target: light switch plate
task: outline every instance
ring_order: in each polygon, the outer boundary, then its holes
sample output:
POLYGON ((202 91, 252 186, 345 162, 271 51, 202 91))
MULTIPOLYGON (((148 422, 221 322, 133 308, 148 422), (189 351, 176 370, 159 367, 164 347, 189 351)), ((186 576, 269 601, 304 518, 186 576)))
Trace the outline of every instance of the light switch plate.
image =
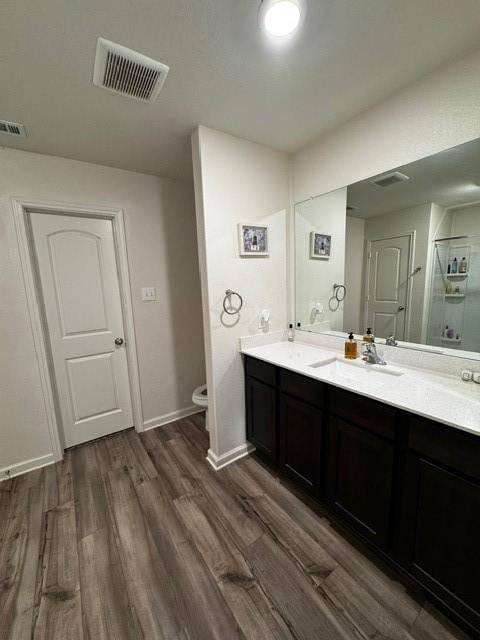
POLYGON ((155 301, 156 299, 156 288, 154 287, 145 287, 143 288, 142 289, 142 301, 155 301))

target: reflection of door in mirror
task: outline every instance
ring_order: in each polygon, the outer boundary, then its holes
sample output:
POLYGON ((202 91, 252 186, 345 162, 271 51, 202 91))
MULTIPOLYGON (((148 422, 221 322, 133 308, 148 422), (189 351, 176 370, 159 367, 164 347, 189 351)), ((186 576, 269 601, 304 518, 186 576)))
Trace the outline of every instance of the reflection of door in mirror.
POLYGON ((381 239, 370 242, 367 275, 366 324, 372 328, 375 335, 386 339, 389 335, 394 335, 401 340, 407 339, 406 332, 407 305, 408 299, 408 277, 410 261, 411 239, 409 234, 397 237, 381 239))

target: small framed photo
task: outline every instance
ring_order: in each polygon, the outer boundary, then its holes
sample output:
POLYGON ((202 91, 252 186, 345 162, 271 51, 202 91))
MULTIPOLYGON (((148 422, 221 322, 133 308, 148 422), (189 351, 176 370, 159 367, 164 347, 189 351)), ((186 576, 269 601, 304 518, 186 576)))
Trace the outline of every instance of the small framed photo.
POLYGON ((331 251, 331 236, 319 233, 312 231, 310 234, 310 259, 329 259, 331 251))
POLYGON ((268 226, 257 225, 250 223, 240 223, 238 226, 239 252, 240 256, 269 256, 268 243, 268 226))

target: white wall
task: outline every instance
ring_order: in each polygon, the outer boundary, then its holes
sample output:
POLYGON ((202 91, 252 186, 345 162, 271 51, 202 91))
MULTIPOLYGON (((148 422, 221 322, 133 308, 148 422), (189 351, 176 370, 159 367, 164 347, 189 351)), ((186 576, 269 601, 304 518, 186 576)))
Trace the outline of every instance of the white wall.
POLYGON ((328 192, 454 146, 480 137, 480 122, 478 107, 480 100, 480 49, 460 60, 430 74, 309 145, 294 156, 293 163, 293 202, 299 202, 309 197, 328 192))
POLYGON ((292 160, 292 202, 297 202, 313 196, 333 190, 480 137, 480 119, 478 115, 478 105, 480 101, 480 48, 465 57, 430 74, 310 144, 295 155, 292 160))
POLYGON ((271 311, 270 330, 285 328, 287 322, 286 251, 286 208, 289 202, 288 155, 201 126, 192 137, 197 216, 199 233, 199 248, 206 343, 210 430, 211 437, 209 459, 215 465, 221 464, 231 455, 245 450, 245 411, 243 365, 239 350, 238 337, 259 332, 258 313, 265 308, 271 311), (269 258, 238 257, 237 223, 246 221, 269 224, 269 258), (244 306, 236 325, 234 318, 222 316, 222 302, 227 288, 237 291, 244 297, 244 306))
POLYGON ((357 218, 350 216, 346 216, 345 258, 345 285, 347 289, 347 298, 344 307, 344 330, 353 332, 359 334, 363 334, 365 330, 363 323, 363 294, 365 239, 365 220, 362 218, 357 218))
POLYGON ((329 308, 329 301, 333 294, 333 283, 344 284, 345 276, 345 261, 344 256, 345 242, 346 203, 347 189, 343 188, 317 197, 296 205, 295 209, 296 313, 295 320, 311 330, 315 330, 315 324, 328 321, 331 329, 343 331, 343 304, 329 308), (331 255, 329 259, 310 259, 310 233, 313 231, 331 236, 331 255), (323 309, 322 313, 314 315, 312 311, 315 304, 320 304, 323 309))
POLYGON ((52 450, 48 434, 46 418, 20 266, 11 202, 12 197, 32 200, 124 208, 144 420, 148 426, 156 425, 161 417, 191 406, 191 394, 194 387, 205 382, 200 289, 197 256, 195 217, 192 184, 43 155, 5 149, 0 149, 0 358, 0 471, 27 460, 49 455, 52 450), (141 286, 157 286, 158 301, 145 303, 140 300, 141 286))
POLYGON ((480 204, 476 204, 471 206, 459 209, 450 210, 451 216, 451 227, 450 231, 452 236, 463 235, 480 235, 480 204))

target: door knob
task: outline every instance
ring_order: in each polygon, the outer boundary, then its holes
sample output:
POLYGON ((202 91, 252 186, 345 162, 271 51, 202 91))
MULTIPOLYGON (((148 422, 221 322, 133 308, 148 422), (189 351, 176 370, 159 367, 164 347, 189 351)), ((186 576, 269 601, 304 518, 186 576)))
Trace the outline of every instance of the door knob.
POLYGON ((115 339, 115 345, 120 346, 124 343, 124 339, 119 337, 115 339))
POLYGON ((399 306, 398 309, 399 312, 403 311, 405 308, 404 306, 399 306))

